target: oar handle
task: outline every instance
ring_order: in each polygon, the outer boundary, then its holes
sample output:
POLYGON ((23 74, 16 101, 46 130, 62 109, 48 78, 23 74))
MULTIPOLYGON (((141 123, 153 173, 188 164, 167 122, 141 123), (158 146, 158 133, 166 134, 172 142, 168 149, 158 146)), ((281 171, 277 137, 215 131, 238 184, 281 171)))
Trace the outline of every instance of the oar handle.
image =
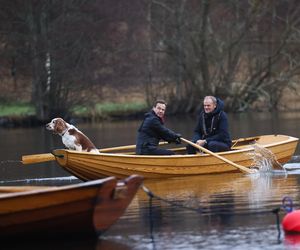
MULTIPOLYGON (((53 154, 49 153, 42 153, 44 154, 40 154, 26 155, 22 156, 22 163, 25 164, 31 164, 45 162, 49 161, 53 161, 55 160, 55 156, 53 154)), ((108 152, 108 153, 116 151, 123 150, 135 149, 136 147, 136 145, 128 145, 126 146, 122 146, 107 148, 100 149, 99 151, 102 153, 108 152)), ((167 144, 167 142, 160 142, 159 145, 163 145, 167 144)))
POLYGON ((201 150, 206 153, 211 155, 233 166, 239 169, 243 172, 248 173, 253 173, 253 171, 252 170, 245 167, 241 165, 239 165, 231 161, 226 158, 219 155, 201 146, 186 139, 181 137, 181 140, 187 143, 188 144, 192 145, 192 146, 201 150))
MULTIPOLYGON (((108 153, 116 151, 126 150, 135 149, 136 147, 135 143, 134 145, 116 146, 118 147, 115 147, 105 148, 98 150, 101 152, 99 153, 104 153, 108 152, 108 153)), ((168 142, 163 141, 158 143, 160 144, 158 145, 164 145, 168 144, 168 142)))
POLYGON ((27 155, 22 156, 22 163, 25 164, 42 163, 40 162, 54 161, 55 159, 54 155, 50 153, 45 153, 43 154, 27 155))

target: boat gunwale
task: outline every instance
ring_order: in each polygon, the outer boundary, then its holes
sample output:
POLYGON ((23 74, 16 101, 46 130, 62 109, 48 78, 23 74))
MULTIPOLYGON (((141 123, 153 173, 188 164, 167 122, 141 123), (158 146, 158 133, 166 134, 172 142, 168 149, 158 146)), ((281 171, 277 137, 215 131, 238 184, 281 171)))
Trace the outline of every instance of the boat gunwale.
MULTIPOLYGON (((96 188, 103 183, 103 184, 109 181, 113 181, 118 179, 112 176, 111 177, 107 177, 102 179, 92 180, 85 182, 63 186, 40 186, 40 190, 38 186, 32 186, 35 188, 32 190, 27 190, 14 192, 6 193, 0 193, 0 199, 13 198, 18 197, 31 195, 34 194, 40 194, 65 191, 72 190, 80 189, 85 188, 83 189, 90 188, 96 188)), ((27 187, 29 186, 25 186, 23 187, 27 187)))
MULTIPOLYGON (((135 158, 157 159, 166 159, 187 158, 197 158, 207 156, 212 157, 208 154, 196 154, 164 155, 131 155, 120 153, 103 153, 99 152, 99 154, 97 154, 86 152, 81 152, 73 150, 63 149, 56 149, 58 150, 62 150, 68 153, 73 154, 82 155, 86 155, 95 157, 100 156, 114 157, 135 158)), ((300 140, 296 137, 284 135, 279 134, 277 135, 263 135, 259 137, 277 136, 281 136, 288 137, 286 138, 288 139, 277 142, 275 142, 267 144, 257 144, 259 145, 263 145, 264 148, 268 148, 293 142, 296 142, 300 140)), ((253 151, 253 148, 251 148, 251 144, 245 146, 245 148, 227 151, 218 153, 218 154, 223 156, 246 152, 253 151)))

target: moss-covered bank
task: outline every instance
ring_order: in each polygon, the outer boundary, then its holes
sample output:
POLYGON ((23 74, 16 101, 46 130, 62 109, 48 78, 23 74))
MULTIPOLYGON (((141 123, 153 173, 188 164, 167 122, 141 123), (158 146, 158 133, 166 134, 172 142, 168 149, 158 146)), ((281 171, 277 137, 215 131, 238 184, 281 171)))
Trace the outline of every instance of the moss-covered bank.
MULTIPOLYGON (((78 106, 73 109, 70 116, 67 120, 77 121, 84 122, 93 122, 106 120, 129 119, 133 119, 142 117, 142 116, 147 109, 146 103, 135 103, 107 103, 97 104, 93 107, 78 106)), ((46 121, 42 121, 36 118, 34 107, 30 104, 26 103, 7 103, 3 104, 0 104, 0 127, 28 127, 39 126, 44 125, 46 121)))

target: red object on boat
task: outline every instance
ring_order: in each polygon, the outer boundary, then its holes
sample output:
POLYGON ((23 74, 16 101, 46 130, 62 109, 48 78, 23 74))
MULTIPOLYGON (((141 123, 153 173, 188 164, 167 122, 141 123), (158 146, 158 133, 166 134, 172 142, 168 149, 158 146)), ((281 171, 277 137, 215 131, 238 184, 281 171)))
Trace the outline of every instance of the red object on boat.
POLYGON ((300 210, 295 210, 291 212, 287 214, 286 214, 282 221, 282 225, 285 232, 290 233, 300 233, 300 210))

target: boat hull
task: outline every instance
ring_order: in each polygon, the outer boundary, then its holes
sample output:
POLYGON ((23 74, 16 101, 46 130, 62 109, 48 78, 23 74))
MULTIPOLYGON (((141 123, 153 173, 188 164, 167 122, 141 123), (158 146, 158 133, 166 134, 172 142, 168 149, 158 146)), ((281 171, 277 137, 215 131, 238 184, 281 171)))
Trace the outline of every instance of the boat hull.
MULTIPOLYGON (((94 237, 106 230, 123 214, 135 195, 142 182, 143 178, 139 176, 131 176, 122 181, 117 181, 116 177, 111 177, 100 180, 60 187, 38 188, 31 190, 19 191, 0 194, 0 239, 8 239, 12 237, 41 239, 48 238, 84 237, 94 237)), ((0 191, 4 189, 10 188, 4 186, 0 191)))
MULTIPOLYGON (((114 153, 105 153, 95 154, 85 153, 69 150, 54 150, 54 154, 59 165, 74 175, 83 180, 91 180, 108 176, 115 176, 118 178, 123 178, 130 175, 135 174, 141 175, 145 178, 163 178, 207 174, 218 174, 222 173, 235 172, 239 171, 237 168, 211 155, 206 154, 186 155, 159 156, 133 155, 114 153)), ((279 162, 283 164, 287 162, 294 153, 298 143, 298 138, 282 135, 267 135, 256 137, 255 143, 271 151, 279 162)), ((254 165, 253 159, 250 154, 253 153, 253 149, 252 144, 244 144, 231 151, 219 153, 219 155, 235 163, 249 168, 254 165)), ((245 138, 237 141, 248 141, 245 138)))

